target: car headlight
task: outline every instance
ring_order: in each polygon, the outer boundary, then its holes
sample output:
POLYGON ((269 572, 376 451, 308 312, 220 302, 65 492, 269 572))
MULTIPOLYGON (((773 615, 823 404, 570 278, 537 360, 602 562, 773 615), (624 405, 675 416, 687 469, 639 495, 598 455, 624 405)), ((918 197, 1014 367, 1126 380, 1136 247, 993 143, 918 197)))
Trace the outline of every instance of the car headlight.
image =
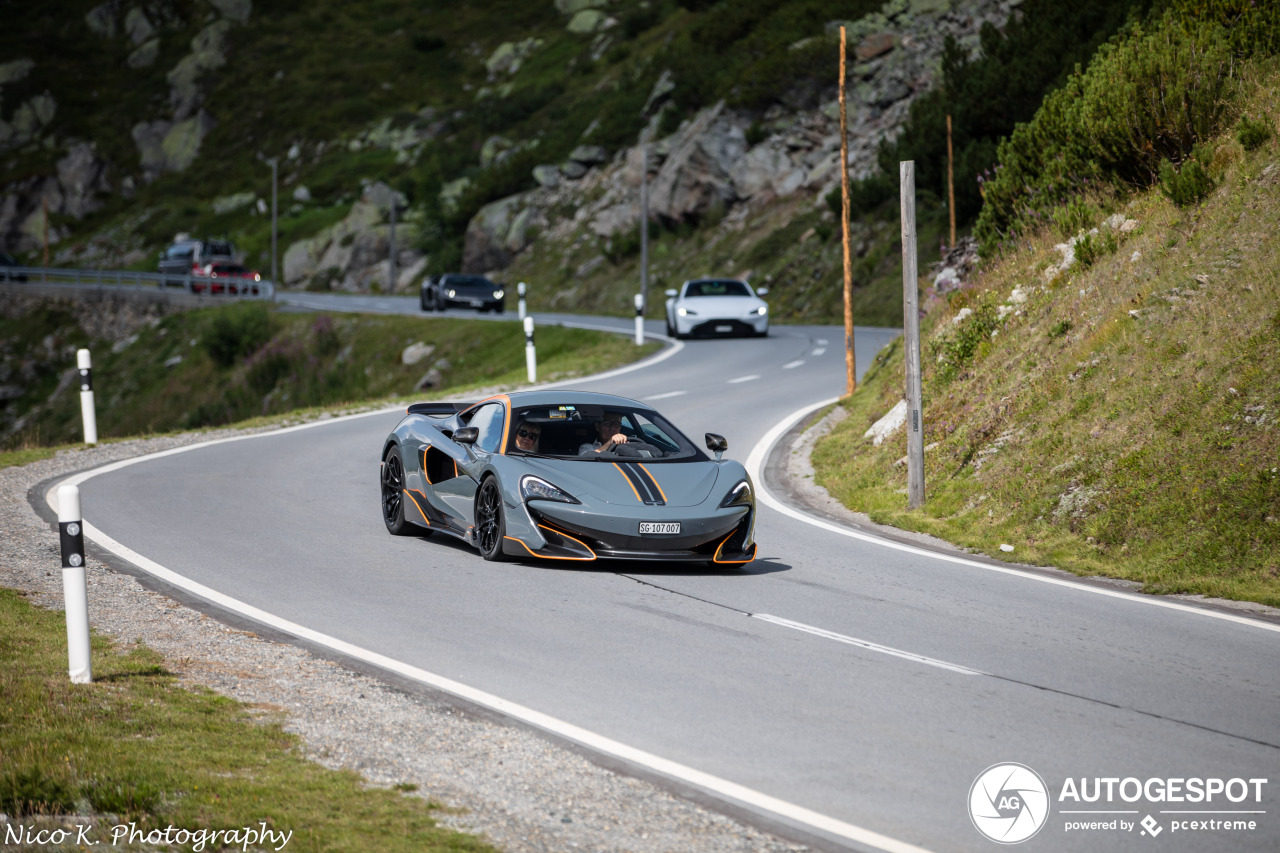
POLYGON ((493 298, 501 300, 505 296, 504 290, 498 289, 493 292, 493 298))
POLYGON ((767 312, 767 306, 762 305, 756 309, 754 313, 761 315, 765 315, 767 312))
POLYGON ((547 500, 575 504, 580 504, 578 500, 554 485, 536 476, 527 475, 520 480, 521 493, 525 500, 547 500))
POLYGON ((725 508, 735 506, 739 506, 750 505, 752 500, 752 493, 750 484, 745 480, 737 483, 729 492, 721 502, 720 508, 725 508))
POLYGON ((455 298, 456 296, 456 290, 452 289, 451 288, 448 292, 449 299, 450 298, 455 298))
POLYGON ((682 307, 677 309, 677 314, 680 316, 696 316, 696 312, 686 308, 682 307))

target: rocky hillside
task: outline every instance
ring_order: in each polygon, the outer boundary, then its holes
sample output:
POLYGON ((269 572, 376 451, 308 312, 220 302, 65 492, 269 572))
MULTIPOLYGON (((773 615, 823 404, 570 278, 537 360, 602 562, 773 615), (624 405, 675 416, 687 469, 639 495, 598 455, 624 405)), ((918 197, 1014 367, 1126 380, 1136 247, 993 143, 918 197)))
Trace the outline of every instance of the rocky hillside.
MULTIPOLYGON (((419 4, 387 0, 371 15, 342 3, 247 0, 74 1, 35 9, 15 26, 0 27, 0 139, 0 247, 38 263, 47 237, 52 263, 153 268, 155 255, 177 232, 224 235, 236 241, 252 266, 269 270, 270 159, 279 163, 280 277, 287 287, 350 291, 411 292, 423 275, 461 268, 531 281, 534 305, 622 312, 638 283, 639 180, 648 168, 656 287, 696 274, 741 274, 772 283, 781 316, 834 320, 840 273, 837 219, 831 201, 839 182, 836 40, 842 22, 849 32, 850 162, 854 178, 873 175, 880 144, 902 132, 913 102, 937 83, 949 39, 963 56, 977 56, 983 26, 1004 28, 1022 0, 866 0, 712 3, 689 0, 560 0, 545 4, 508 2, 419 4), (396 281, 388 281, 392 206, 398 218, 396 281)), ((897 309, 892 286, 876 294, 877 277, 892 285, 894 228, 868 219, 858 225, 860 321, 893 323, 897 309)), ((935 259, 941 216, 936 198, 921 204, 930 239, 920 241, 925 262, 935 259)))

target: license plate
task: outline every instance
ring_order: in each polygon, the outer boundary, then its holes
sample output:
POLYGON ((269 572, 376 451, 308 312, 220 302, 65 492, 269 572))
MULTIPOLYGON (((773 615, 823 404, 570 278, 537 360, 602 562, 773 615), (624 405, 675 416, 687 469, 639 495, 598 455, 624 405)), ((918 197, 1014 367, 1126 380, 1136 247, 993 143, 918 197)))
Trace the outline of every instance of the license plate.
POLYGON ((717 325, 714 330, 718 333, 730 333, 734 328, 730 325, 717 325))
POLYGON ((472 299, 468 301, 472 307, 482 307, 484 301, 477 299, 472 299))
POLYGON ((639 522, 639 534, 679 534, 681 531, 681 522, 639 522))

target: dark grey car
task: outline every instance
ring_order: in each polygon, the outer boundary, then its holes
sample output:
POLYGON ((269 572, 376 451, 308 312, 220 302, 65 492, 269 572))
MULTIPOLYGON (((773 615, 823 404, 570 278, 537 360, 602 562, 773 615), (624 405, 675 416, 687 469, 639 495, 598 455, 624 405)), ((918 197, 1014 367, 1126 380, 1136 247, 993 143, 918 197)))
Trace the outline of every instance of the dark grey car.
POLYGON ((481 312, 503 313, 505 306, 505 291, 502 285, 493 282, 485 276, 461 274, 445 274, 428 277, 422 284, 420 299, 422 310, 427 311, 437 310, 442 311, 450 307, 463 307, 474 308, 481 312))

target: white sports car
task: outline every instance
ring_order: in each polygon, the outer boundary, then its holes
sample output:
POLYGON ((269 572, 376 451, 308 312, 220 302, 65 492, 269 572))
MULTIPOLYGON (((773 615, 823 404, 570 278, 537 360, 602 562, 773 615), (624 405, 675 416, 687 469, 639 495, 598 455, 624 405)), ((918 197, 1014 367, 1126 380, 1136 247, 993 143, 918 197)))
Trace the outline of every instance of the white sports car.
POLYGON ((684 282, 679 292, 673 289, 666 290, 666 328, 668 337, 684 338, 697 335, 742 335, 767 336, 769 323, 768 306, 760 297, 767 295, 767 287, 754 292, 747 282, 731 279, 697 279, 684 282))

